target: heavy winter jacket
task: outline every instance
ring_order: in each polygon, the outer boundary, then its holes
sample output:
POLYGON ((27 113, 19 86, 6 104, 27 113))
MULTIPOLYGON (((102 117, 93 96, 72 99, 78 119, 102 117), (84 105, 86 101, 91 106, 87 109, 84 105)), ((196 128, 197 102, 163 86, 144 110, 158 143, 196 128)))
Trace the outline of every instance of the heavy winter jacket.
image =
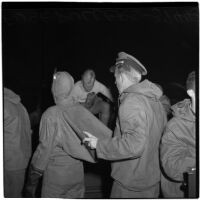
POLYGON ((131 86, 122 93, 120 97, 120 104, 117 123, 113 138, 109 139, 99 140, 97 144, 97 157, 113 161, 112 166, 112 171, 111 176, 122 185, 126 188, 134 191, 147 189, 160 181, 159 156, 159 144, 162 132, 166 123, 166 115, 162 105, 159 99, 162 95, 162 91, 154 84, 147 80, 131 86))
POLYGON ((27 111, 23 105, 22 105, 20 97, 12 91, 6 88, 4 88, 4 94, 3 92, 4 98, 4 136, 3 140, 4 144, 4 169, 7 170, 19 170, 24 169, 27 167, 29 160, 31 156, 31 127, 29 117, 27 111))
POLYGON ((48 108, 42 116, 40 124, 40 142, 33 156, 32 161, 33 166, 38 169, 44 171, 43 185, 42 190, 42 197, 79 198, 83 198, 84 188, 84 181, 83 160, 95 163, 94 159, 86 148, 82 143, 82 139, 84 138, 82 131, 85 130, 89 132, 95 132, 97 137, 111 137, 111 130, 110 130, 92 114, 89 111, 79 104, 72 104, 70 103, 63 106, 59 105, 48 108))
POLYGON ((183 181, 183 174, 187 169, 189 167, 195 167, 196 163, 196 158, 195 149, 196 145, 195 138, 195 115, 190 107, 191 103, 189 99, 185 99, 185 100, 176 104, 172 107, 173 113, 173 117, 168 123, 165 130, 164 134, 162 138, 161 149, 161 156, 162 166, 164 171, 164 175, 166 175, 162 177, 162 187, 163 193, 165 197, 179 198, 183 197, 184 193, 180 188, 181 183, 177 183, 183 181))
POLYGON ((95 136, 102 138, 107 137, 111 137, 112 132, 102 123, 86 109, 78 103, 76 104, 70 104, 63 106, 59 105, 53 106, 49 108, 43 113, 40 124, 40 142, 37 148, 32 159, 32 162, 35 167, 41 170, 45 170, 48 164, 49 160, 54 159, 57 157, 69 157, 77 159, 84 160, 90 162, 95 162, 91 155, 82 143, 82 139, 84 138, 84 135, 81 135, 83 130, 86 131, 95 132, 95 136))

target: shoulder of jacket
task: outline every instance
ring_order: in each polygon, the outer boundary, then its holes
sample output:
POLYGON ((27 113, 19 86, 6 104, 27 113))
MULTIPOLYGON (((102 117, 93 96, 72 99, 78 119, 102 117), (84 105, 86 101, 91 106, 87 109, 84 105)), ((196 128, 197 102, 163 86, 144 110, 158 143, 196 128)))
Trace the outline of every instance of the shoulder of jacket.
POLYGON ((4 115, 5 113, 9 114, 9 112, 12 116, 13 112, 16 112, 20 106, 20 108, 22 107, 18 104, 14 104, 13 102, 9 101, 4 101, 4 115))
POLYGON ((46 109, 42 115, 42 119, 48 119, 52 118, 57 115, 59 108, 58 110, 58 106, 54 105, 55 106, 52 106, 46 109))
POLYGON ((127 105, 132 104, 137 104, 139 107, 139 105, 143 106, 145 102, 143 95, 136 95, 132 93, 129 93, 123 98, 122 103, 126 105, 127 103, 127 105))
POLYGON ((122 101, 119 108, 119 112, 122 113, 126 114, 127 111, 131 111, 132 109, 137 110, 144 111, 145 109, 145 105, 144 100, 143 100, 139 97, 134 95, 128 94, 122 101))
POLYGON ((173 131, 173 130, 177 129, 180 124, 184 124, 183 119, 175 117, 173 117, 173 118, 169 120, 166 126, 167 129, 168 127, 168 129, 173 131))
POLYGON ((13 107, 12 103, 11 103, 8 101, 4 101, 4 107, 3 111, 4 117, 11 116, 12 116, 12 107, 13 107))

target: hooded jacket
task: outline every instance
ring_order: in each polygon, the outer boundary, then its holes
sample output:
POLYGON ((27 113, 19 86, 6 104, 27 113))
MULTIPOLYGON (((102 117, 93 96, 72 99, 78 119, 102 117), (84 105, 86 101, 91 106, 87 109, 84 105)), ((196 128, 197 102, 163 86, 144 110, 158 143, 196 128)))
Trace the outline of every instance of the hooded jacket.
POLYGON ((166 123, 166 115, 162 105, 159 99, 162 95, 162 91, 154 84, 147 80, 131 86, 122 93, 120 97, 120 103, 117 122, 113 138, 104 140, 99 139, 97 145, 97 157, 113 161, 112 166, 112 171, 111 176, 126 188, 130 190, 139 191, 144 190, 154 185, 160 181, 159 156, 159 144, 162 132, 166 123))
POLYGON ((70 93, 74 85, 73 77, 68 72, 58 72, 53 76, 52 91, 56 105, 50 107, 43 113, 40 124, 39 137, 39 144, 33 156, 31 163, 36 169, 44 173, 43 179, 42 194, 41 192, 42 197, 57 198, 83 198, 84 194, 84 179, 83 160, 94 163, 95 161, 92 156, 93 154, 88 150, 86 148, 82 141, 85 136, 82 131, 84 130, 97 133, 97 136, 103 137, 107 134, 111 136, 111 131, 106 127, 85 108, 78 103, 73 103, 70 97, 70 93))
POLYGON ((196 148, 195 135, 195 115, 191 109, 190 106, 191 103, 189 99, 186 99, 172 106, 173 113, 173 117, 168 123, 165 130, 164 134, 162 138, 161 149, 161 156, 162 166, 164 171, 165 177, 162 177, 162 186, 163 194, 167 197, 171 197, 175 198, 182 197, 184 195, 182 190, 180 190, 181 181, 183 181, 183 174, 187 169, 189 167, 195 167, 196 163, 196 156, 195 152, 196 148))
POLYGON ((4 142, 4 168, 7 170, 19 170, 24 169, 27 167, 29 160, 31 156, 31 127, 29 117, 27 112, 25 108, 21 103, 21 100, 19 96, 12 91, 6 88, 4 88, 4 142))
POLYGON ((32 159, 32 163, 34 167, 40 170, 45 170, 51 161, 62 160, 63 166, 65 165, 64 160, 69 164, 80 162, 77 159, 86 161, 94 163, 95 161, 94 159, 86 148, 82 143, 82 139, 85 137, 82 132, 83 130, 87 131, 94 132, 96 136, 102 138, 107 137, 111 137, 112 131, 104 125, 85 108, 82 105, 70 102, 70 103, 63 105, 59 105, 53 106, 49 108, 43 113, 40 124, 40 142, 36 150, 32 159))

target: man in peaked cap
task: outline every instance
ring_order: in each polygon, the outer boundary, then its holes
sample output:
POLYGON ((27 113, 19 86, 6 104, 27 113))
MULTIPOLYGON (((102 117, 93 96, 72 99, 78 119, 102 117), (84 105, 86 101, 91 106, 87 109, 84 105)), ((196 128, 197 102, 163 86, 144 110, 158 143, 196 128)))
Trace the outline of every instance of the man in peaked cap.
POLYGON ((146 75, 147 71, 143 65, 134 57, 124 52, 120 52, 116 60, 116 64, 111 69, 114 74, 116 80, 116 84, 119 92, 119 106, 118 117, 113 138, 104 139, 100 139, 87 132, 84 133, 89 137, 84 139, 92 149, 96 149, 96 153, 98 158, 109 160, 112 162, 112 170, 111 175, 114 180, 111 193, 111 198, 158 198, 159 194, 160 171, 159 162, 159 146, 161 135, 166 123, 166 115, 161 103, 159 100, 162 95, 160 88, 153 83, 147 80, 147 79, 141 82, 142 75, 146 75))
POLYGON ((110 68, 110 71, 113 72, 114 72, 115 68, 121 66, 119 65, 123 65, 123 67, 127 66, 131 66, 132 67, 142 75, 147 75, 147 71, 146 69, 141 62, 134 57, 124 52, 119 52, 118 55, 118 59, 117 57, 115 65, 110 68))

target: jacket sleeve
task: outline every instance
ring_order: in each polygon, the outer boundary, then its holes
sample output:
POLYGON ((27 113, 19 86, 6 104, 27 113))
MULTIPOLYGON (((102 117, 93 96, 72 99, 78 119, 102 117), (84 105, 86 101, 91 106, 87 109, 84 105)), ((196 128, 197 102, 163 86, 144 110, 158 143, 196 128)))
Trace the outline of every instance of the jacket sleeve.
POLYGON ((7 161, 12 161, 14 155, 13 154, 10 150, 11 150, 13 142, 13 138, 14 138, 18 137, 16 135, 17 132, 16 132, 18 125, 18 119, 12 111, 11 112, 12 105, 8 104, 5 100, 4 105, 4 114, 3 112, 4 123, 3 121, 4 128, 3 132, 4 136, 3 140, 4 142, 4 152, 3 150, 4 156, 4 162, 6 167, 7 167, 6 165, 7 161))
POLYGON ((9 109, 9 105, 5 104, 7 103, 5 101, 4 105, 5 103, 4 108, 4 113, 3 118, 4 116, 4 132, 10 132, 10 133, 14 130, 16 130, 17 125, 16 120, 17 120, 13 113, 11 113, 9 109))
POLYGON ((130 99, 131 100, 126 101, 126 103, 120 106, 119 113, 119 119, 120 123, 118 123, 115 131, 119 132, 114 134, 120 134, 110 139, 99 140, 97 144, 97 156, 104 159, 111 160, 118 160, 125 159, 136 158, 141 156, 143 152, 145 143, 147 135, 146 137, 147 118, 146 114, 143 108, 140 104, 139 102, 134 102, 130 99))
POLYGON ((39 136, 40 134, 39 140, 39 144, 33 156, 32 160, 31 164, 32 163, 34 167, 40 170, 45 170, 45 169, 47 165, 53 148, 55 147, 56 143, 55 139, 56 135, 56 127, 57 127, 54 121, 50 118, 42 117, 40 125, 40 131, 39 136))
POLYGON ((188 167, 195 167, 195 157, 188 148, 188 146, 178 135, 181 130, 178 130, 177 127, 175 128, 168 126, 167 126, 164 133, 162 138, 161 149, 161 158, 162 166, 166 175, 173 179, 177 181, 182 181, 183 179, 183 172, 185 172, 186 171, 188 167))

